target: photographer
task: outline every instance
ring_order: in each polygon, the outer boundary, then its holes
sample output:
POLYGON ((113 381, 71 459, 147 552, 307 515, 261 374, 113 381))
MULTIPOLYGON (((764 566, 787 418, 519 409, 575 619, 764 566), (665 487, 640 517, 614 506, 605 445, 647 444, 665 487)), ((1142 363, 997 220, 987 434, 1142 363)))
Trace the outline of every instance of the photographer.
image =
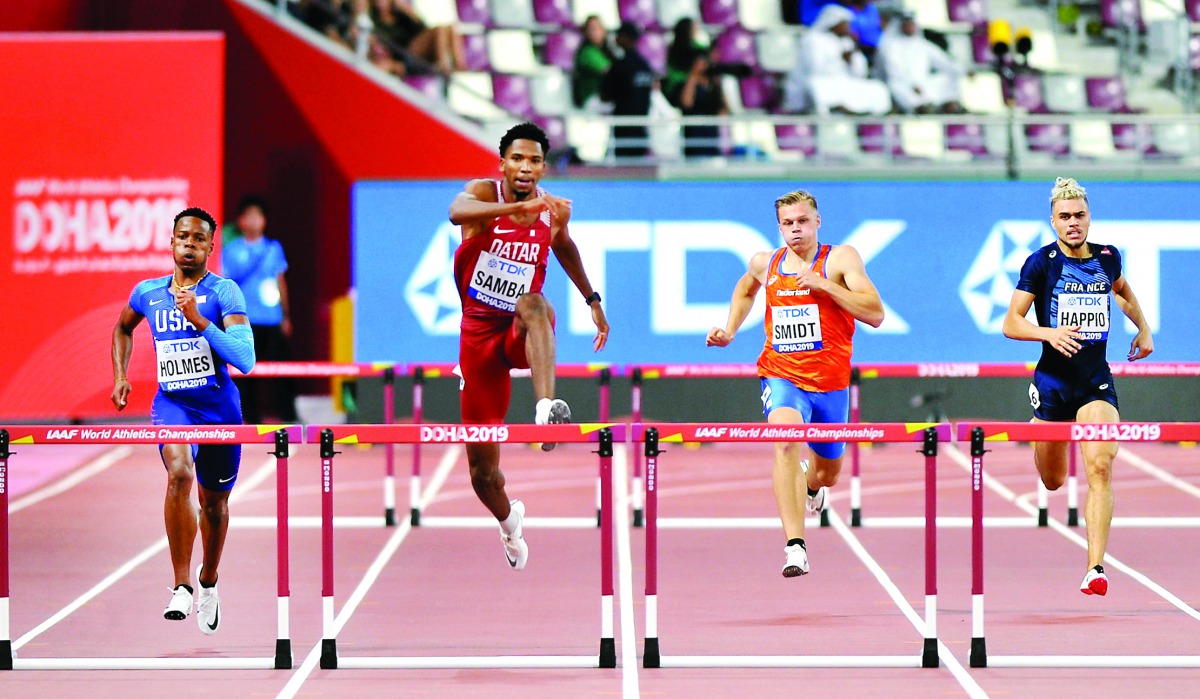
MULTIPOLYGON (((709 50, 697 48, 693 53, 690 70, 673 101, 679 106, 684 116, 710 116, 728 115, 729 109, 725 96, 721 88, 718 70, 730 71, 734 67, 713 64, 709 50)), ((684 157, 721 155, 719 127, 715 124, 684 126, 684 157)))
MULTIPOLYGON (((616 43, 623 53, 613 63, 605 77, 601 89, 601 99, 614 105, 612 115, 646 117, 650 110, 650 95, 656 84, 656 79, 651 67, 637 49, 637 42, 641 34, 640 28, 635 24, 627 21, 622 23, 616 34, 616 43)), ((647 128, 641 125, 613 126, 614 155, 618 157, 644 157, 649 153, 647 128)))

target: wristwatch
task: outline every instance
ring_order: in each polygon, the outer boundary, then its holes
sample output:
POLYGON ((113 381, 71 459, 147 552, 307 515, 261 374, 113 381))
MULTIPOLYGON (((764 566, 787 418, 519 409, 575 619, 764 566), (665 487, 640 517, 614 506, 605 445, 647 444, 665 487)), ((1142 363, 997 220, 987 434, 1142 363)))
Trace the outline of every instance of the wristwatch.
POLYGON ((585 303, 590 306, 594 302, 599 302, 602 300, 599 292, 593 290, 593 293, 585 298, 585 303))

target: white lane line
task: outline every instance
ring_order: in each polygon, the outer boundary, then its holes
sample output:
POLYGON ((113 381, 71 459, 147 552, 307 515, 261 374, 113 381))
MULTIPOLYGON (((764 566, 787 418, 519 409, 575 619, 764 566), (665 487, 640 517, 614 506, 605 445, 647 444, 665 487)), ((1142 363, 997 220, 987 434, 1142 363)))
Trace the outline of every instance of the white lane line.
MULTIPOLYGON (((829 519, 833 527, 842 537, 884 588, 897 606, 914 626, 920 634, 924 635, 926 628, 925 620, 920 617, 908 602, 903 594, 879 564, 872 557, 847 524, 831 510, 829 519)), ((970 697, 974 699, 987 699, 988 695, 956 658, 953 653, 939 638, 937 642, 939 659, 949 670, 970 697)))
MULTIPOLYGON (((335 638, 352 615, 380 574, 412 529, 410 519, 404 518, 371 565, 334 620, 332 633, 335 638)), ((463 451, 462 445, 455 445, 444 453, 430 482, 423 492, 420 507, 422 511, 429 505, 445 482, 463 451)), ((323 639, 315 644, 302 663, 279 693, 276 699, 291 699, 296 696, 313 671, 318 667, 323 643, 323 639)))
POLYGON ((1200 488, 1175 476, 1125 448, 1121 448, 1118 453, 1118 458, 1128 462, 1140 470, 1194 497, 1200 498, 1200 488))
POLYGON ((630 501, 628 467, 628 451, 625 444, 616 444, 614 449, 613 478, 615 484, 616 500, 614 508, 616 527, 616 543, 619 577, 622 685, 622 696, 626 699, 636 699, 640 698, 639 668, 635 622, 632 549, 631 538, 631 518, 632 510, 630 501))
MULTIPOLYGON (((1119 570, 1140 583, 1192 618, 1200 621, 1200 612, 1166 589, 1138 571, 1116 558, 1110 553, 1106 553, 1104 560, 1106 565, 1119 570)), ((1013 497, 1012 492, 984 473, 984 483, 994 489, 1016 506, 1031 515, 1036 515, 1037 508, 1013 497)), ((1051 518, 1048 523, 1050 527, 1086 551, 1088 547, 1086 538, 1078 534, 1071 528, 1051 518)), ((947 454, 970 474, 972 460, 955 445, 947 445, 947 454)))
POLYGON ((133 450, 129 445, 120 445, 106 452, 82 467, 74 470, 66 477, 56 482, 38 489, 12 502, 8 511, 12 514, 38 503, 67 491, 94 476, 106 470, 113 465, 131 455, 133 450))
MULTIPOLYGON (((69 604, 12 643, 14 650, 26 644, 70 615, 116 583, 146 561, 167 548, 168 541, 165 535, 144 549, 69 604)), ((229 501, 231 505, 240 500, 243 493, 248 493, 273 474, 276 469, 276 457, 270 456, 260 469, 244 480, 239 479, 238 486, 230 496, 229 501)))

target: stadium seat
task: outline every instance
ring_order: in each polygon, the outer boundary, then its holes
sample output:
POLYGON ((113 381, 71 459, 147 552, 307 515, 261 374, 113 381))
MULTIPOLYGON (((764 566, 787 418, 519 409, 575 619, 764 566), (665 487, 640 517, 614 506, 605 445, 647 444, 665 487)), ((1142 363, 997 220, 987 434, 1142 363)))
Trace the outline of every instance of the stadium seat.
POLYGON ((667 40, 664 35, 654 30, 650 30, 643 33, 639 39, 637 46, 640 52, 650 65, 657 75, 666 75, 667 40))
POLYGON ((992 159, 1006 156, 1008 136, 1006 125, 986 125, 975 123, 967 123, 961 124, 951 123, 946 125, 945 138, 945 145, 948 151, 969 153, 975 159, 992 159))
POLYGON ((1144 29, 1139 0, 1100 0, 1100 6, 1101 22, 1103 27, 1112 29, 1131 26, 1135 26, 1144 29))
POLYGON ((544 67, 541 71, 529 78, 529 95, 533 111, 539 115, 550 116, 562 116, 569 112, 571 108, 570 83, 566 73, 557 67, 544 67))
POLYGON ((816 127, 810 123, 789 123, 785 122, 775 125, 777 147, 783 152, 792 152, 805 159, 814 157, 818 151, 818 143, 816 133, 816 127))
POLYGON ((763 74, 758 74, 742 78, 739 81, 741 101, 744 107, 749 110, 775 111, 779 105, 779 93, 777 84, 771 75, 763 74))
POLYGON ((607 154, 611 135, 609 126, 606 122, 595 117, 580 115, 574 115, 566 117, 566 130, 568 142, 575 150, 578 157, 585 162, 597 163, 603 161, 607 154))
POLYGON ((528 29, 534 27, 535 21, 532 0, 490 0, 490 11, 493 26, 504 28, 517 28, 528 29))
POLYGON ((969 24, 975 27, 986 26, 988 22, 988 10, 985 0, 947 0, 947 16, 950 21, 969 24))
POLYGON ((540 24, 566 28, 575 27, 571 12, 571 0, 533 0, 534 19, 540 24))
POLYGON ((721 75, 719 78, 722 91, 731 114, 739 114, 745 111, 741 96, 741 91, 738 78, 732 75, 721 75))
POLYGON ((567 29, 558 32, 550 33, 545 36, 545 43, 543 49, 544 62, 548 65, 557 67, 569 73, 573 72, 575 56, 582 41, 582 37, 579 32, 567 29))
POLYGON ((1156 21, 1173 21, 1183 16, 1186 11, 1185 0, 1139 0, 1139 11, 1142 21, 1148 23, 1156 21))
POLYGON ((523 75, 512 75, 495 72, 492 76, 492 84, 493 98, 497 106, 513 115, 528 118, 533 114, 534 110, 531 102, 529 80, 523 75))
POLYGON ((919 119, 908 119, 900 123, 899 130, 899 148, 902 153, 910 157, 937 159, 943 159, 946 155, 945 133, 942 124, 936 121, 919 119))
POLYGON ((767 30, 755 34, 756 51, 759 66, 766 71, 783 74, 791 71, 798 59, 798 46, 796 34, 785 30, 767 30))
POLYGON ((1117 153, 1114 142, 1111 125, 1107 120, 1099 119, 1079 119, 1072 122, 1069 135, 1070 151, 1073 156, 1105 159, 1114 157, 1117 153))
POLYGON ((679 19, 687 18, 700 19, 700 11, 699 0, 657 0, 658 5, 657 14, 659 25, 665 29, 673 29, 679 19))
POLYGON ((754 34, 741 27, 735 26, 726 29, 718 36, 714 46, 715 52, 714 60, 724 63, 744 64, 754 69, 758 66, 754 34))
POLYGON ((1158 153, 1173 156, 1186 156, 1193 155, 1197 152, 1197 143, 1195 127, 1187 124, 1174 123, 1172 124, 1154 124, 1153 129, 1153 141, 1155 149, 1158 153))
POLYGON ((457 10, 460 21, 465 23, 481 25, 485 27, 491 27, 491 14, 488 0, 456 0, 457 4, 457 10))
POLYGON ((1000 76, 994 72, 988 71, 983 71, 963 76, 960 81, 961 97, 961 103, 968 112, 980 114, 1002 114, 1007 110, 1000 76))
POLYGON ((1044 102, 1044 94, 1041 79, 1037 74, 1029 72, 1018 72, 1013 83, 1013 99, 1016 106, 1032 113, 1046 113, 1048 110, 1044 102))
POLYGON ((531 75, 539 70, 540 66, 533 52, 532 36, 529 31, 518 29, 494 29, 487 34, 487 45, 488 57, 492 70, 504 73, 531 75))
POLYGON ((1186 14, 1190 21, 1195 22, 1200 22, 1200 0, 1185 0, 1186 14))
POLYGON ((1030 124, 1025 126, 1026 149, 1034 153, 1044 153, 1059 156, 1068 155, 1070 148, 1070 128, 1065 124, 1059 123, 1051 124, 1030 124))
POLYGON ((882 153, 896 156, 904 154, 901 146, 899 130, 896 124, 892 123, 885 124, 879 123, 863 123, 858 125, 857 130, 860 148, 864 153, 882 153))
POLYGON ((1114 146, 1117 151, 1126 151, 1138 154, 1145 154, 1153 151, 1153 133, 1149 124, 1112 123, 1112 135, 1114 146))
MULTIPOLYGON (((588 16, 597 15, 605 27, 614 31, 619 25, 621 21, 616 0, 572 0, 572 17, 576 26, 581 27, 588 16)), ((568 134, 572 128, 568 123, 568 134)))
POLYGON ((493 94, 492 76, 488 73, 477 71, 459 71, 450 75, 447 91, 447 101, 451 109, 460 115, 481 120, 497 120, 510 119, 509 115, 496 105, 493 94))
POLYGON ((995 64, 995 56, 992 51, 986 28, 976 28, 971 31, 970 37, 974 61, 978 64, 987 65, 991 66, 995 64))
POLYGON ((421 94, 427 99, 438 102, 444 101, 445 97, 445 84, 443 80, 440 76, 432 75, 408 75, 403 78, 404 83, 421 94))
POLYGON ((833 119, 822 123, 817 132, 818 155, 823 159, 830 160, 850 160, 857 159, 861 154, 858 138, 853 124, 847 120, 839 119, 833 119))
POLYGON ((700 0, 700 17, 704 24, 728 27, 738 23, 738 0, 700 0))
POLYGON ((749 30, 757 32, 781 29, 784 25, 781 9, 781 2, 777 0, 738 0, 738 23, 749 30))
POLYGON ((1124 83, 1120 76, 1105 76, 1101 77, 1087 77, 1085 81, 1088 107, 1096 110, 1113 113, 1128 113, 1135 111, 1127 105, 1124 83))
POLYGON ((460 20, 455 0, 413 0, 412 5, 417 14, 421 17, 427 26, 437 26, 458 24, 460 20))
POLYGON ((649 29, 661 30, 665 29, 659 25, 655 2, 654 0, 618 0, 618 9, 621 20, 632 22, 644 30, 649 29))
POLYGON ((547 135, 551 145, 551 153, 561 150, 564 150, 570 147, 567 139, 565 122, 563 118, 556 116, 537 115, 533 118, 533 122, 539 125, 547 135))
POLYGON ((907 10, 914 13, 917 24, 923 29, 945 30, 952 27, 948 13, 947 0, 908 0, 903 4, 907 10))
POLYGON ((1042 89, 1044 105, 1049 111, 1057 113, 1085 113, 1088 109, 1088 102, 1084 79, 1079 75, 1058 74, 1042 76, 1042 89))
POLYGON ((735 150, 744 150, 747 154, 762 155, 773 157, 779 152, 774 126, 769 120, 759 119, 733 121, 730 125, 729 139, 735 150))
POLYGON ((491 70, 488 55, 488 41, 485 34, 463 34, 463 40, 467 71, 486 71, 491 70))

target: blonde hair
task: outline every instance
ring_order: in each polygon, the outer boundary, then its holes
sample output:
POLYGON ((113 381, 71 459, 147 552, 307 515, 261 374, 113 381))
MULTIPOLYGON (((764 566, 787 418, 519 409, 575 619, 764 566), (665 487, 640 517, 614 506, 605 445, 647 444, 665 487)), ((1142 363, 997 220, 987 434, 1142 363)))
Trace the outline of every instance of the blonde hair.
POLYGON ((1088 203, 1086 191, 1075 179, 1071 178, 1057 177, 1050 197, 1050 201, 1053 210, 1054 203, 1058 201, 1081 199, 1088 203))
POLYGON ((784 195, 776 199, 775 204, 776 211, 778 217, 778 212, 781 207, 797 204, 804 202, 808 203, 812 208, 815 213, 818 209, 817 202, 814 196, 803 190, 795 190, 784 195))

